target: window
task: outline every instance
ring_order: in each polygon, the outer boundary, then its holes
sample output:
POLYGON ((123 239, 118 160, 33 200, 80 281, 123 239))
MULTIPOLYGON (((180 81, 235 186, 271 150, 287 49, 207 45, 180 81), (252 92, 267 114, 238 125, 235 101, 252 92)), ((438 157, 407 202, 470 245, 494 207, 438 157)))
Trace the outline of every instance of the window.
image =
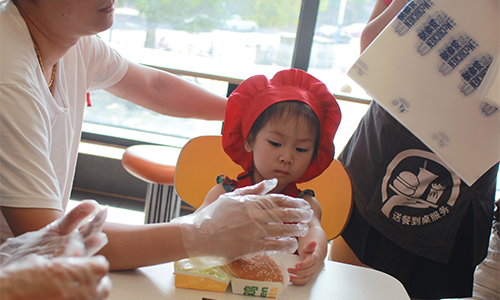
POLYGON ((358 98, 369 99, 364 90, 352 81, 346 74, 358 57, 360 53, 360 35, 366 24, 373 8, 374 0, 320 0, 318 10, 316 23, 309 64, 308 72, 309 72, 327 84, 330 90, 337 94, 358 98))
MULTIPOLYGON (((374 0, 303 0, 276 0, 272 1, 254 0, 187 0, 183 1, 151 0, 123 0, 117 3, 114 25, 110 30, 100 33, 99 37, 131 60, 189 75, 198 74, 187 78, 220 95, 226 95, 228 88, 228 78, 237 83, 255 74, 264 74, 269 77, 282 69, 292 67, 293 63, 305 63, 294 57, 294 49, 305 49, 298 38, 302 27, 315 32, 311 47, 308 53, 309 72, 326 83, 333 93, 350 97, 368 98, 345 74, 359 53, 359 34, 371 11, 374 0)), ((91 93, 92 106, 86 109, 84 130, 98 124, 106 127, 132 130, 135 139, 139 140, 151 133, 157 134, 156 142, 182 146, 177 140, 186 140, 201 135, 221 133, 221 122, 180 119, 162 116, 119 99, 103 91, 91 93)), ((338 133, 345 132, 339 139, 342 148, 366 109, 367 105, 341 102, 341 109, 352 111, 355 117, 344 123, 338 133)), ((310 34, 305 40, 311 39, 310 34)))

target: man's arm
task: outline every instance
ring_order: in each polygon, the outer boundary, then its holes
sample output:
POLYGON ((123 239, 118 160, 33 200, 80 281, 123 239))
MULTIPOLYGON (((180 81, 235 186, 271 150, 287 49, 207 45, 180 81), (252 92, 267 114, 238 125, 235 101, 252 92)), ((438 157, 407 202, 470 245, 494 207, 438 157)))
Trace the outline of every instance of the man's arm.
POLYGON ((191 118, 211 120, 223 120, 226 103, 226 98, 217 95, 210 92, 199 86, 172 74, 131 62, 127 72, 122 80, 115 85, 105 90, 119 97, 146 108, 162 114, 177 117, 191 118))
MULTIPOLYGON (((226 194, 214 203, 211 208, 196 212, 194 216, 181 223, 164 223, 140 225, 130 225, 106 223, 103 230, 107 235, 109 242, 99 253, 107 257, 110 263, 110 268, 114 270, 127 269, 177 260, 191 256, 204 256, 209 255, 227 258, 232 258, 259 251, 276 251, 291 252, 296 249, 296 239, 289 237, 306 235, 307 231, 303 223, 310 222, 313 212, 306 201, 285 196, 272 194, 261 197, 276 185, 276 181, 264 181, 256 185, 239 189, 232 193, 226 194), (226 211, 232 213, 231 218, 227 217, 226 211), (283 223, 275 221, 282 219, 283 223), (272 239, 276 237, 283 237, 280 239, 272 239)), ((55 210, 41 209, 15 209, 1 208, 16 234, 20 234, 17 230, 32 231, 45 226, 55 220, 55 210), (41 221, 34 222, 31 218, 41 221)))
MULTIPOLYGON (((131 62, 127 72, 120 82, 106 90, 114 95, 151 110, 167 115, 178 117, 217 120, 223 120, 226 103, 226 98, 214 94, 198 86, 175 75, 140 65, 131 62)), ((186 257, 186 252, 183 245, 179 224, 164 223, 160 224, 152 224, 141 226, 107 223, 103 231, 108 235, 109 243, 98 253, 105 256, 109 261, 111 270, 124 269, 130 269, 142 266, 177 260, 186 257)))
POLYGON ((163 223, 140 225, 131 225, 112 223, 106 223, 103 231, 107 235, 109 242, 98 254, 104 255, 109 261, 111 270, 120 270, 131 269, 143 266, 152 265, 181 259, 187 257, 184 247, 179 223, 163 223))
MULTIPOLYGON (((114 270, 125 269, 131 269, 142 266, 156 264, 180 259, 186 257, 186 253, 183 245, 179 224, 161 223, 163 224, 131 225, 110 223, 106 223, 103 231, 108 237, 109 242, 98 254, 104 255, 110 263, 110 269, 114 270)), ((0 207, 15 237, 27 232, 38 230, 42 228, 63 216, 63 212, 53 209, 0 207)))
POLYGON ((31 231, 35 231, 40 229, 51 223, 64 215, 63 212, 55 209, 31 208, 22 208, 1 206, 1 210, 14 236, 17 236, 31 231))

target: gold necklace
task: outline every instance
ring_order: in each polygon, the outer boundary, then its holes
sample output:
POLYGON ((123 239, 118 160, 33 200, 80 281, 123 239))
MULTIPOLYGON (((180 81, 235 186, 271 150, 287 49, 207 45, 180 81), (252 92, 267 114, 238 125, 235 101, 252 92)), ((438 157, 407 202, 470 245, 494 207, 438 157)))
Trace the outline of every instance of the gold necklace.
MULTIPOLYGON (((53 65, 52 70, 51 78, 48 84, 49 90, 52 94, 53 92, 54 86, 55 74, 57 66, 57 62, 53 65)), ((45 73, 42 61, 41 55, 36 43, 32 37, 32 40, 37 57, 43 74, 45 78, 45 73)))

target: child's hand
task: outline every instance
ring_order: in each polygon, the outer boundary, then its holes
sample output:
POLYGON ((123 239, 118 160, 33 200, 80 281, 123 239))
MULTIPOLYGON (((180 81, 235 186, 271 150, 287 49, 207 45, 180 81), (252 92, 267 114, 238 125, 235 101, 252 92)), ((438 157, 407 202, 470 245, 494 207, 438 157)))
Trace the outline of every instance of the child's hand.
POLYGON ((295 268, 289 268, 288 271, 290 275, 290 280, 293 284, 302 285, 307 283, 318 269, 318 268, 322 266, 323 260, 318 252, 316 248, 317 243, 313 241, 303 247, 299 249, 300 262, 295 265, 295 268))

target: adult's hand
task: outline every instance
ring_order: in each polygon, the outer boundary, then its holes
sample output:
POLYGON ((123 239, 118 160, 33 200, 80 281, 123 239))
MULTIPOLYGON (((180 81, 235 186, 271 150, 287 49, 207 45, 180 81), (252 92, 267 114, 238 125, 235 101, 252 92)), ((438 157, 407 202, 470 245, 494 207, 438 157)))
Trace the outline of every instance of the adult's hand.
POLYGON ((0 299, 5 300, 33 299, 62 300, 99 300, 107 298, 111 289, 111 280, 106 275, 110 266, 103 256, 85 257, 59 257, 51 259, 37 255, 30 255, 23 260, 11 263, 4 267, 0 268, 0 299))
POLYGON ((297 241, 295 237, 307 235, 308 227, 306 223, 310 221, 314 213, 307 201, 278 194, 266 194, 277 185, 277 179, 270 179, 249 187, 238 189, 233 192, 224 194, 205 208, 183 218, 181 222, 181 230, 184 246, 189 257, 212 256, 224 258, 228 261, 247 254, 259 252, 274 252, 293 253, 297 248, 297 241))
POLYGON ((101 231, 107 215, 106 209, 100 209, 98 205, 95 201, 84 201, 68 213, 62 218, 55 221, 43 228, 37 231, 29 232, 14 238, 10 238, 0 246, 0 266, 15 262, 31 254, 35 254, 48 257, 67 256, 92 256, 104 246, 107 242, 107 236, 101 231), (93 220, 89 222, 87 221, 94 216, 93 220))

